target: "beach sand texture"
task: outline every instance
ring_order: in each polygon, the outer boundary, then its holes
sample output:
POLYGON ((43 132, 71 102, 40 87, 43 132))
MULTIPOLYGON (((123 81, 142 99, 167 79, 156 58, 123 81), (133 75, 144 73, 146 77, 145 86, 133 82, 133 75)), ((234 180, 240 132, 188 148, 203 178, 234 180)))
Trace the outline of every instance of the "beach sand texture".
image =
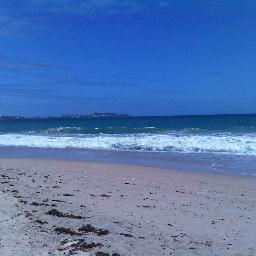
POLYGON ((242 177, 185 172, 156 168, 117 164, 87 163, 70 161, 25 159, 0 159, 0 255, 36 255, 112 255, 116 256, 121 255, 214 255, 251 256, 256 255, 256 179, 251 177, 242 177))

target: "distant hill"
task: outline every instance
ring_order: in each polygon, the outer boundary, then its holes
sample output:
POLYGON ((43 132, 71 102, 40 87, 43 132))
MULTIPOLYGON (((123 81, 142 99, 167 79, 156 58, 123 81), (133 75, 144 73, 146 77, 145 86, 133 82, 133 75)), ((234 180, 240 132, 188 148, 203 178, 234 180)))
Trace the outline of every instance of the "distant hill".
POLYGON ((27 119, 25 117, 18 115, 19 116, 14 116, 0 115, 0 120, 12 120, 23 119, 27 119))
POLYGON ((77 114, 72 114, 62 115, 60 118, 89 118, 107 117, 128 117, 131 115, 125 114, 109 113, 110 112, 103 113, 93 112, 95 113, 90 113, 85 115, 77 114))
POLYGON ((0 120, 13 120, 36 119, 50 119, 48 118, 55 119, 61 119, 65 118, 70 119, 80 119, 91 118, 110 117, 114 117, 112 118, 119 117, 127 117, 131 116, 127 114, 107 113, 109 112, 103 113, 93 112, 95 113, 84 114, 86 115, 78 114, 69 114, 58 116, 40 117, 41 116, 35 117, 30 117, 30 118, 18 115, 16 116, 0 115, 0 120))

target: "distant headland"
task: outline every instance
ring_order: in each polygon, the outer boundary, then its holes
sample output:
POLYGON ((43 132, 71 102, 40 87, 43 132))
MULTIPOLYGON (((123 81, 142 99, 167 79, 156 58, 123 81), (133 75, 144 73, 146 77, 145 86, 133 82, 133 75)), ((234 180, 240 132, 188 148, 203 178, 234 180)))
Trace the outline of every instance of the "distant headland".
POLYGON ((44 117, 40 116, 34 117, 27 117, 19 115, 0 115, 0 120, 17 120, 36 119, 81 119, 94 118, 109 117, 113 118, 122 117, 129 117, 131 116, 127 114, 109 113, 110 112, 103 113, 93 112, 95 113, 81 114, 68 114, 57 116, 50 116, 44 117))

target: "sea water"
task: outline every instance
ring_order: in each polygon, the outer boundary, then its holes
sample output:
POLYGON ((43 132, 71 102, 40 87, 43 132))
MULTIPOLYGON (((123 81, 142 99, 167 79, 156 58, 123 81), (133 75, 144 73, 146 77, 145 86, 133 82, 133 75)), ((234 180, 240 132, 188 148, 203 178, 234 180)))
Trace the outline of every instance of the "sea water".
POLYGON ((88 155, 93 158, 101 152, 101 156, 108 155, 107 159, 112 158, 122 159, 131 158, 138 162, 143 161, 146 163, 161 165, 171 162, 202 165, 213 171, 232 173, 236 173, 242 175, 256 175, 256 115, 216 115, 214 116, 190 116, 156 117, 90 118, 79 119, 65 118, 58 118, 7 120, 0 120, 0 151, 5 152, 4 147, 13 148, 31 148, 44 149, 58 150, 67 149, 74 154, 74 152, 79 152, 79 156, 88 160, 88 155), (98 153, 89 153, 89 151, 98 153))

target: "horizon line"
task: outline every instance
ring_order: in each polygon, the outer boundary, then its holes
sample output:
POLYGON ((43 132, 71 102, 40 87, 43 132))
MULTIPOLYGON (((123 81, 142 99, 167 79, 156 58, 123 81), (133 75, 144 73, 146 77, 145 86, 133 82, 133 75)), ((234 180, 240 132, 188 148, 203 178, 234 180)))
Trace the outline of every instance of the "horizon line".
POLYGON ((229 116, 256 115, 256 111, 255 113, 226 113, 206 114, 184 114, 164 115, 135 115, 124 113, 117 113, 111 112, 107 113, 110 116, 103 116, 103 114, 107 114, 106 113, 100 112, 93 112, 95 113, 81 114, 71 114, 51 115, 40 115, 36 116, 16 115, 10 115, 6 114, 0 115, 0 119, 4 117, 6 118, 10 117, 17 117, 17 119, 45 119, 52 118, 52 119, 56 118, 60 118, 75 119, 81 117, 81 119, 84 118, 102 118, 106 117, 111 118, 129 118, 150 117, 180 117, 211 116, 229 116), (97 114, 101 115, 102 114, 102 116, 91 116, 89 115, 97 114), (112 116, 115 115, 117 116, 112 116))

